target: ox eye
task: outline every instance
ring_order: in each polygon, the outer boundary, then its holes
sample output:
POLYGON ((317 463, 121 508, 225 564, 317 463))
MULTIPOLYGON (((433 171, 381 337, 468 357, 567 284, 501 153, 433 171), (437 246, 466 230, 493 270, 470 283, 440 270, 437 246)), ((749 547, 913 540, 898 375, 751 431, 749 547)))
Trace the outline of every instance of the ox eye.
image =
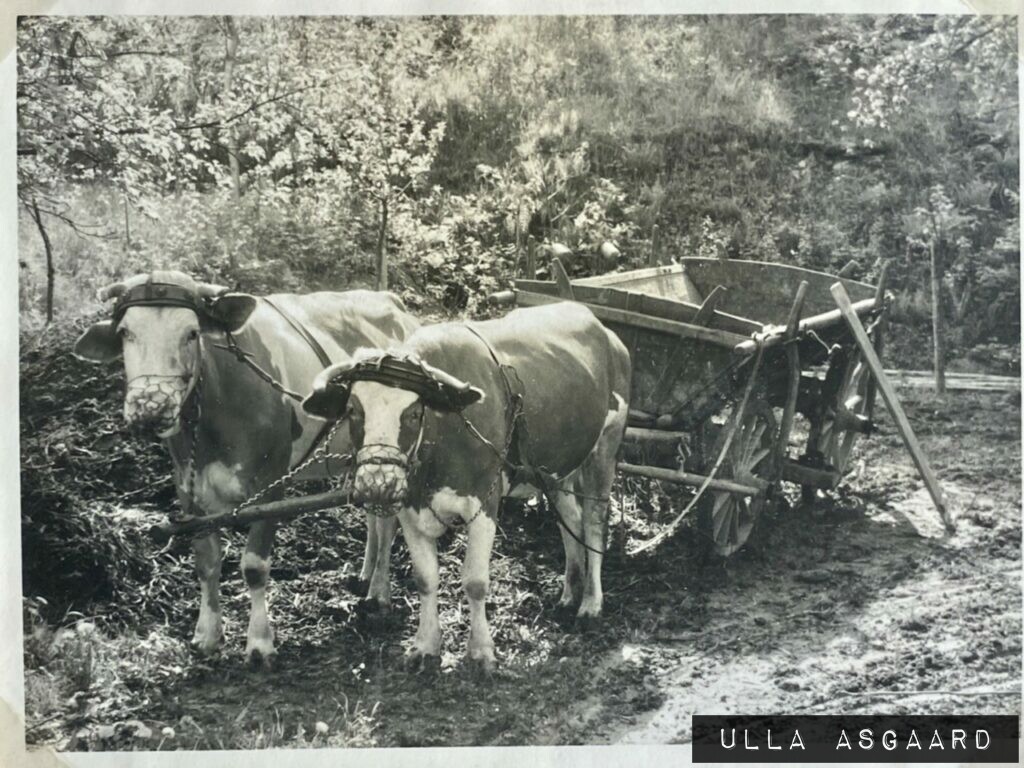
POLYGON ((128 328, 122 326, 117 329, 116 333, 119 338, 123 341, 128 341, 133 340, 134 336, 128 328))
POLYGON ((199 337, 199 333, 197 329, 191 329, 186 336, 186 340, 190 342, 195 340, 199 337))

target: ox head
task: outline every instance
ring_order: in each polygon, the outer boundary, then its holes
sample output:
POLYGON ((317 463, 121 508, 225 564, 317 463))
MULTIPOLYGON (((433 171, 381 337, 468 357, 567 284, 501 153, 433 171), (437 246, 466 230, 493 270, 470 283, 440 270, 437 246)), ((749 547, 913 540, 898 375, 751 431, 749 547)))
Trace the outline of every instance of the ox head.
POLYGON ((245 294, 232 294, 217 286, 196 282, 182 272, 156 272, 138 275, 99 290, 98 297, 101 301, 114 300, 113 317, 89 327, 76 342, 74 352, 80 358, 95 362, 107 362, 123 357, 127 383, 123 414, 130 427, 153 431, 159 438, 169 437, 179 431, 181 410, 197 382, 201 351, 200 330, 210 325, 232 331, 242 327, 255 306, 255 298, 245 294))
POLYGON ((353 487, 355 499, 374 504, 392 504, 404 501, 408 490, 408 475, 422 440, 427 408, 439 412, 457 412, 483 398, 483 391, 411 356, 386 353, 376 350, 360 350, 352 360, 334 365, 321 372, 314 381, 313 390, 303 403, 304 410, 311 415, 327 419, 348 418, 351 438, 356 454, 356 470, 353 487))

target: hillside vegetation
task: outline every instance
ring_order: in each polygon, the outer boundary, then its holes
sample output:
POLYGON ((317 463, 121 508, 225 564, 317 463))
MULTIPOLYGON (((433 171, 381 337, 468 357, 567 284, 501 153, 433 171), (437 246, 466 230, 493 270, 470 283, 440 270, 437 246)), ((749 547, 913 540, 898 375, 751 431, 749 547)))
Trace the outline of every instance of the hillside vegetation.
MULTIPOLYGON (((522 269, 527 238, 571 247, 577 273, 644 264, 655 247, 661 260, 693 254, 776 261, 835 271, 855 259, 859 277, 874 278, 883 259, 891 261, 897 320, 926 333, 930 313, 929 260, 934 248, 954 356, 983 343, 1015 343, 1019 336, 1019 171, 1015 20, 996 17, 679 16, 675 17, 429 18, 23 18, 18 29, 21 301, 26 327, 36 327, 47 318, 47 261, 37 217, 51 244, 53 318, 60 321, 97 308, 92 293, 102 283, 155 266, 177 266, 209 279, 256 291, 372 285, 386 256, 390 282, 417 310, 454 313, 470 309, 522 269), (603 241, 615 243, 622 255, 615 265, 594 255, 603 241)), ((923 364, 927 345, 912 343, 906 351, 923 364)))

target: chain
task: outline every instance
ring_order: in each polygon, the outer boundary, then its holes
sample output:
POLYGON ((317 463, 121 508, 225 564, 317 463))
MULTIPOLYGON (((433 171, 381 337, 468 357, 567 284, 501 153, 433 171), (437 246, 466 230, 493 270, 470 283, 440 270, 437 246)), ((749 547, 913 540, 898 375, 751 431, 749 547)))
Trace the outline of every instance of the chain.
POLYGON ((231 513, 233 518, 237 518, 238 513, 244 508, 252 505, 264 498, 270 492, 283 486, 308 467, 316 463, 333 459, 345 464, 349 463, 352 458, 352 454, 339 454, 328 451, 331 442, 340 425, 346 421, 346 417, 342 417, 334 422, 321 443, 308 458, 253 494, 234 508, 231 513))
POLYGON ((227 351, 235 356, 238 361, 246 365, 263 381, 276 391, 298 402, 304 401, 303 395, 288 389, 252 360, 253 354, 239 346, 230 332, 225 332, 226 344, 213 343, 214 347, 227 351))

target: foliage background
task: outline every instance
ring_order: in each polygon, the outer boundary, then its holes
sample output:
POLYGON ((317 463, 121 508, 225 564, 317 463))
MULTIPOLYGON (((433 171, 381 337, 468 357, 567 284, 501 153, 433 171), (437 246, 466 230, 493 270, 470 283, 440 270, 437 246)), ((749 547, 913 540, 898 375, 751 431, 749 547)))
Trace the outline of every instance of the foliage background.
POLYGON ((335 289, 372 284, 384 206, 392 286, 416 309, 430 313, 471 312, 488 292, 505 286, 522 265, 525 237, 571 247, 578 272, 645 264, 657 224, 660 256, 723 255, 836 270, 855 258, 865 279, 875 276, 882 258, 892 261, 897 320, 917 329, 906 346, 910 364, 927 362, 921 336, 929 316, 928 247, 937 246, 954 357, 985 343, 1015 343, 1019 337, 1019 165, 1015 19, 998 17, 826 16, 673 17, 189 18, 22 18, 18 30, 21 311, 25 329, 46 322, 46 255, 31 210, 35 203, 53 246, 54 318, 62 322, 98 309, 91 296, 99 285, 154 266, 176 266, 213 280, 255 291, 335 289), (619 246, 618 265, 595 258, 604 240, 619 246))

